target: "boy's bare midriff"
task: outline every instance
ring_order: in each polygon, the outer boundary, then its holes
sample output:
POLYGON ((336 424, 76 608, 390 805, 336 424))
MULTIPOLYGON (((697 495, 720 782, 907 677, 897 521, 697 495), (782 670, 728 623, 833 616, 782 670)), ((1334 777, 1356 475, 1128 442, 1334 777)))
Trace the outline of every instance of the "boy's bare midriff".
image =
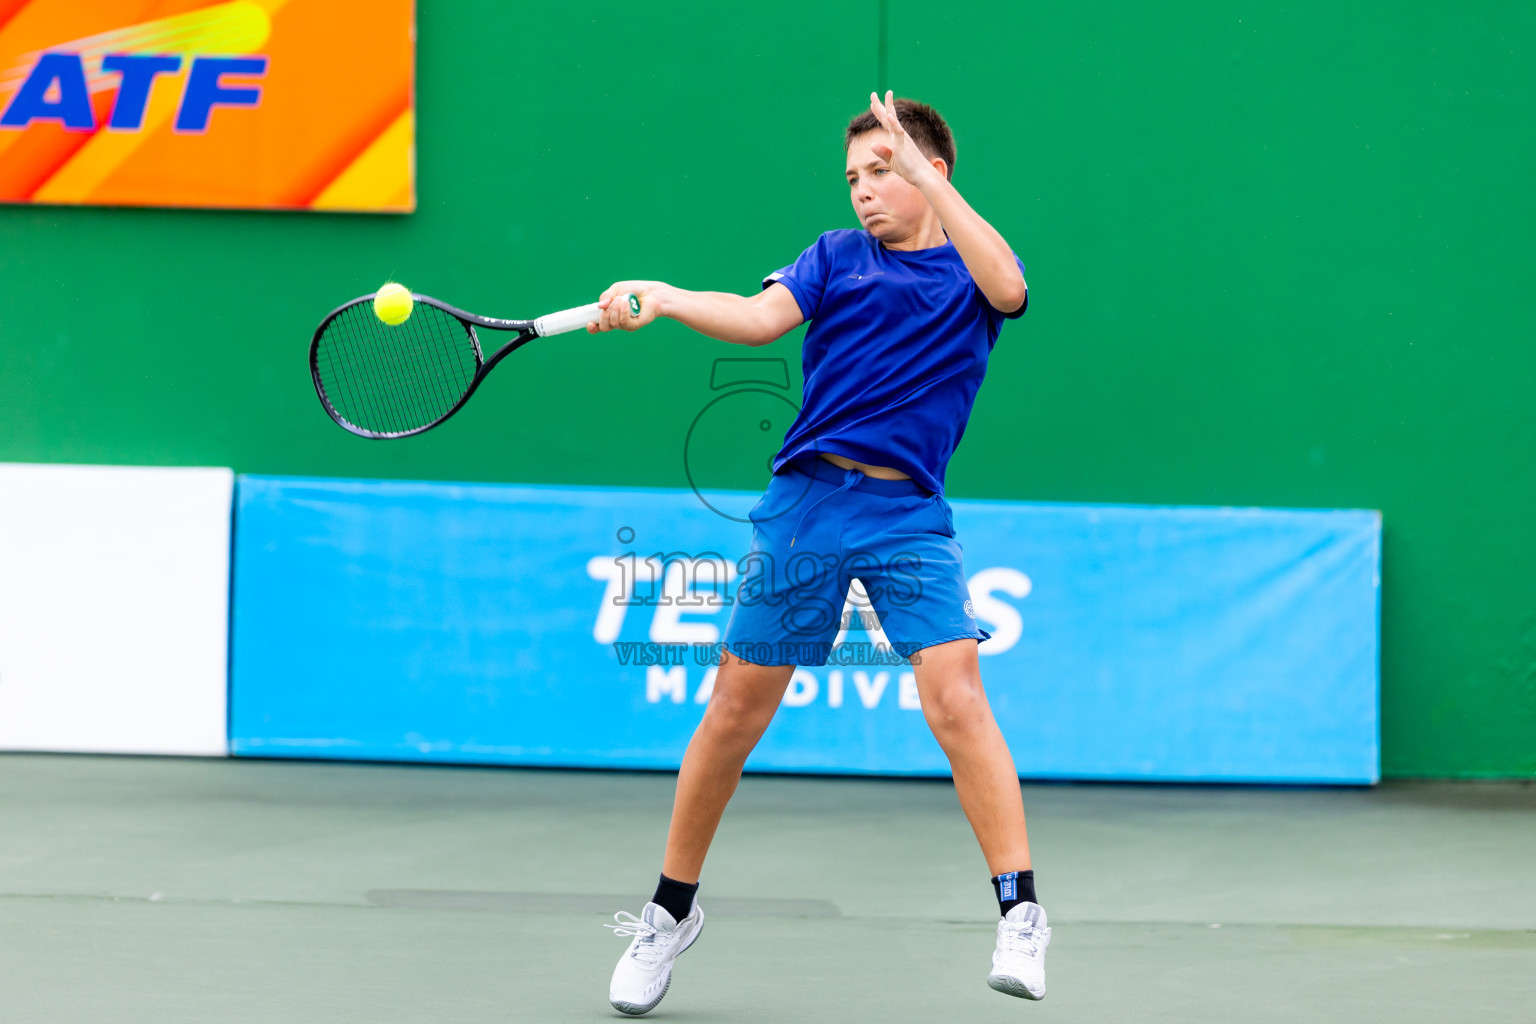
POLYGON ((899 470, 893 468, 868 464, 839 455, 825 452, 818 452, 821 458, 843 469, 857 469, 865 475, 876 479, 893 480, 910 479, 909 475, 899 470))

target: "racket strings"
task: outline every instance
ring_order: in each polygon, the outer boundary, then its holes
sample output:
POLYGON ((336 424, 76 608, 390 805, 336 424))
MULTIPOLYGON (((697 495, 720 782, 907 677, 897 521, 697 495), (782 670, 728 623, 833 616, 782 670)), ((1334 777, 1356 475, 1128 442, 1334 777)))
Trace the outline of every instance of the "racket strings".
POLYGON ((480 363, 469 327, 451 315, 425 303, 418 303, 408 321, 392 327, 377 319, 368 303, 360 303, 337 314, 323 329, 316 352, 315 368, 323 394, 338 414, 355 427, 372 434, 391 435, 420 430, 445 416, 470 389, 480 363))
MULTIPOLYGON (((391 430, 409 430, 430 421, 432 417, 431 401, 434 381, 423 356, 430 353, 431 345, 437 343, 435 336, 426 346, 417 345, 411 331, 400 331, 383 324, 374 317, 372 322, 381 324, 376 331, 380 344, 371 348, 371 352, 379 356, 379 379, 385 386, 376 390, 393 417, 391 430)), ((359 328, 369 322, 366 313, 354 319, 350 327, 359 328)), ((418 329, 431 327, 430 315, 417 323, 418 329)))
POLYGON ((334 334, 338 343, 335 353, 351 386, 342 390, 332 403, 340 414, 354 425, 373 432, 386 433, 397 430, 401 418, 388 392, 378 385, 387 385, 380 363, 380 350, 386 343, 385 338, 369 339, 367 329, 360 330, 351 309, 336 318, 326 332, 327 339, 334 334))
POLYGON ((469 374, 463 377, 460 364, 442 359, 444 351, 451 351, 456 342, 468 341, 473 354, 474 344, 470 328, 452 317, 433 318, 430 325, 438 344, 430 350, 438 372, 437 380, 441 382, 444 394, 452 406, 467 389, 479 364, 478 358, 473 360, 469 374))

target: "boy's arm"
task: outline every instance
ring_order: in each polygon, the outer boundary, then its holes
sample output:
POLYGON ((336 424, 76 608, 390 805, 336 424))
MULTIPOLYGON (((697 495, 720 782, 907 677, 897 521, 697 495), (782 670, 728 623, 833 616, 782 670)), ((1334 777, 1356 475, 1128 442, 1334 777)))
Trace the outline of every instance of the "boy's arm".
POLYGON ((599 303, 603 310, 601 320, 587 328, 592 333, 617 329, 632 331, 647 325, 659 316, 669 317, 700 333, 729 343, 755 346, 769 344, 804 321, 797 301, 786 286, 776 283, 754 296, 743 296, 729 293, 688 291, 657 281, 621 281, 602 292, 599 303), (631 292, 640 300, 641 310, 639 316, 632 315, 628 302, 615 301, 631 292))
POLYGON ((871 147, 875 154, 888 162, 895 171, 921 191, 937 214, 941 223, 977 285, 992 306, 1003 313, 1012 313, 1020 309, 1026 301, 1027 286, 1011 249, 999 232, 971 208, 946 177, 921 151, 900 124, 895 112, 892 93, 888 92, 886 102, 882 104, 876 94, 871 93, 871 109, 891 135, 889 146, 875 145, 871 147))

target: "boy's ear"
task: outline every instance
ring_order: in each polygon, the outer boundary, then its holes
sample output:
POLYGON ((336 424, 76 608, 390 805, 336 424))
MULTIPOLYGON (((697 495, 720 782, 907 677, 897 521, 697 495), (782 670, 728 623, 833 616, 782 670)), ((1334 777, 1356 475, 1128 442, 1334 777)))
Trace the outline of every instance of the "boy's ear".
POLYGON ((950 171, 948 165, 942 158, 933 157, 930 162, 944 177, 948 181, 950 177, 950 171))

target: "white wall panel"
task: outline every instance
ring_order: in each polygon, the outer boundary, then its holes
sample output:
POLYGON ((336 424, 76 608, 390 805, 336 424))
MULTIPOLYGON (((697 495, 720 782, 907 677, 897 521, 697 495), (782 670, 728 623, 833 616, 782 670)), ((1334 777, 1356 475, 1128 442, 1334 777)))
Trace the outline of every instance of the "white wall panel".
POLYGON ((228 469, 0 464, 0 749, 203 755, 227 754, 227 650, 230 534, 233 473, 228 469))

